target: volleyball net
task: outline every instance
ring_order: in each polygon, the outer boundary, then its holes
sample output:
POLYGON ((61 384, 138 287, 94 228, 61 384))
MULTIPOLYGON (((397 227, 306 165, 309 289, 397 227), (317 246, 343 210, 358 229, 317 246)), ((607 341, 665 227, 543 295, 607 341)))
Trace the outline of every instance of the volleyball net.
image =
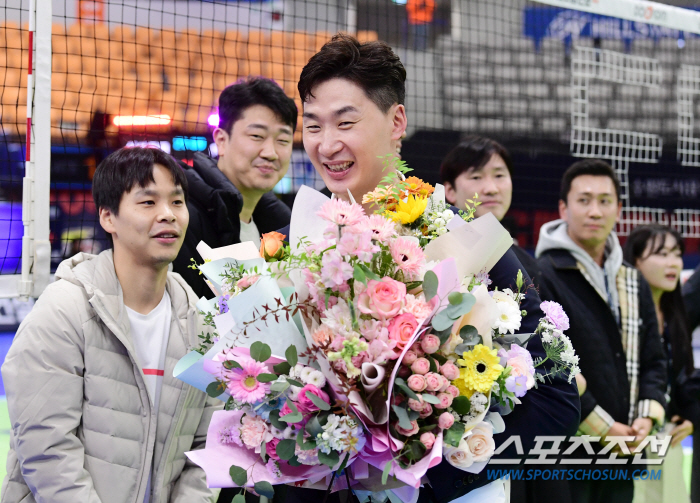
MULTIPOLYGON (((301 109, 296 83, 306 61, 336 32, 351 33, 363 41, 384 40, 394 48, 407 69, 406 104, 409 126, 401 154, 418 175, 432 183, 438 182, 441 159, 467 133, 493 137, 509 149, 515 163, 513 205, 504 222, 521 246, 533 250, 541 224, 557 217, 558 187, 563 171, 578 158, 597 157, 611 162, 622 181, 623 216, 617 230, 623 237, 638 223, 656 221, 677 227, 687 240, 688 253, 697 255, 700 238, 700 136, 694 124, 700 90, 700 15, 691 1, 682 8, 642 1, 549 0, 545 2, 518 0, 331 0, 213 1, 183 0, 54 0, 46 5, 27 0, 9 0, 0 10, 0 124, 0 297, 38 295, 58 262, 80 251, 97 253, 107 246, 91 197, 91 181, 96 165, 113 150, 126 145, 153 145, 190 164, 196 151, 216 156, 211 134, 218 123, 217 107, 219 92, 242 76, 261 75, 275 80, 301 109)), ((300 122, 296 130, 291 167, 275 190, 289 204, 301 184, 324 187, 303 150, 300 122)))

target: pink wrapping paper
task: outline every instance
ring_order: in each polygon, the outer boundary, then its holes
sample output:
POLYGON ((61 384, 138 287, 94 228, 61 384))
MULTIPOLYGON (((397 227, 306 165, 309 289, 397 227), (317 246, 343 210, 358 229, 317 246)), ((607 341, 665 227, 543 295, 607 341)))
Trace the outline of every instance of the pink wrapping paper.
POLYGON ((248 487, 253 487, 255 482, 266 481, 274 485, 307 480, 311 482, 316 482, 324 478, 333 471, 325 465, 292 467, 281 464, 283 476, 277 479, 269 473, 259 454, 244 447, 233 444, 224 444, 219 441, 219 433, 221 429, 239 424, 244 411, 236 410, 234 411, 218 411, 214 413, 208 429, 205 449, 185 452, 189 459, 198 465, 205 471, 208 488, 238 487, 233 482, 229 473, 230 466, 235 465, 248 470, 248 487))

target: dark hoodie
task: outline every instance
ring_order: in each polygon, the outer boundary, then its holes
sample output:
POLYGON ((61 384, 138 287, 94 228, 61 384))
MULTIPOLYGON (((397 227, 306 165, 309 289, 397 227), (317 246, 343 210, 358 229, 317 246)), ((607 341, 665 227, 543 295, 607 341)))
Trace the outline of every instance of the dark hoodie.
MULTIPOLYGON (((180 274, 196 293, 198 297, 204 296, 211 298, 213 294, 198 271, 189 268, 191 257, 198 263, 202 263, 203 259, 196 250, 196 246, 203 241, 213 248, 240 243, 240 223, 239 214, 243 204, 242 194, 219 169, 215 160, 201 153, 196 153, 192 167, 181 162, 188 181, 188 191, 187 204, 190 220, 183 245, 173 264, 174 271, 180 274)), ((253 213, 253 219, 261 234, 277 230, 289 224, 292 211, 272 193, 268 192, 262 196, 253 213)))

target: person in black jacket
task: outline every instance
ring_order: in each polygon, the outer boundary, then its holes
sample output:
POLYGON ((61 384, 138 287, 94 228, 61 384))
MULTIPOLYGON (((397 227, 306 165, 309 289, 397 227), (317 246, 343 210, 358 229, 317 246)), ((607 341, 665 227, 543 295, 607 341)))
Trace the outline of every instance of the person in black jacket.
MULTIPOLYGON (((315 168, 329 189, 336 197, 361 201, 364 194, 374 190, 388 172, 383 163, 387 155, 395 153, 398 142, 405 131, 407 122, 404 104, 406 72, 399 59, 389 46, 381 42, 360 43, 351 36, 337 34, 304 66, 298 87, 304 105, 303 120, 303 137, 305 149, 315 168)), ((535 445, 534 437, 538 435, 574 435, 579 419, 579 401, 576 385, 559 378, 531 390, 512 413, 505 416, 506 431, 493 437, 499 446, 512 435, 520 435, 526 452, 535 445)), ((471 474, 443 462, 427 473, 431 487, 421 491, 419 501, 448 502, 490 483, 485 473, 471 474)), ((510 249, 490 271, 493 285, 503 288, 514 287, 518 271, 524 268, 510 249)), ((542 314, 538 294, 530 289, 521 307, 528 312, 521 324, 521 332, 533 332, 542 314)), ((323 492, 287 487, 284 502, 323 501, 323 492)), ((534 357, 545 357, 540 339, 535 337, 527 347, 534 357)), ((503 453, 502 457, 516 457, 513 448, 503 453)), ((525 272, 525 282, 531 282, 525 272)))
MULTIPOLYGON (((635 436, 635 445, 650 433, 653 424, 663 424, 666 383, 666 360, 658 329, 655 309, 648 283, 632 265, 623 262, 623 253, 616 235, 612 230, 620 214, 619 183, 611 167, 603 161, 593 159, 576 162, 565 173, 562 180, 559 205, 560 219, 542 226, 536 252, 541 272, 540 280, 554 300, 560 303, 569 316, 571 329, 567 332, 580 359, 579 365, 588 387, 581 397, 581 421, 579 433, 596 437, 617 436, 635 436)), ((569 484, 573 502, 632 502, 634 489, 632 477, 628 480, 571 480, 569 484)), ((632 470, 640 467, 629 463, 618 468, 632 470)))
MULTIPOLYGON (((445 187, 445 197, 448 202, 462 210, 466 209, 468 199, 474 200, 475 193, 478 198, 474 201, 480 203, 476 208, 475 216, 479 217, 490 212, 501 222, 506 215, 512 202, 513 186, 512 179, 513 163, 507 149, 493 139, 477 136, 467 136, 443 158, 440 170, 441 180, 445 187)), ((512 249, 537 287, 537 263, 533 256, 515 244, 512 249)), ((545 295, 540 291, 540 297, 545 299, 545 295)))
POLYGON ((291 212, 271 191, 286 173, 290 163, 293 139, 298 113, 295 104, 274 81, 259 77, 240 80, 222 91, 219 100, 219 125, 212 134, 218 150, 218 161, 196 152, 192 168, 182 162, 190 189, 187 205, 190 215, 190 224, 181 250, 173 265, 174 271, 179 273, 200 297, 213 295, 199 273, 189 268, 192 257, 200 264, 203 260, 195 248, 202 240, 214 248, 251 240, 259 248, 261 234, 274 231, 289 223, 291 212))
MULTIPOLYGON (((682 292, 684 304, 687 312, 689 324, 691 332, 700 326, 700 266, 698 266, 682 287, 682 292)), ((700 455, 693 455, 691 482, 691 499, 692 503, 700 503, 700 455)), ((700 452, 700 435, 696 433, 693 437, 693 453, 700 452)))

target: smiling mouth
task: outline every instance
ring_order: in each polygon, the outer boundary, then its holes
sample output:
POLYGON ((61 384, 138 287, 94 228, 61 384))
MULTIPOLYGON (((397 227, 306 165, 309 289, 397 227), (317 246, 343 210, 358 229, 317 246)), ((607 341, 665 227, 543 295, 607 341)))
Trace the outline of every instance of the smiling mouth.
POLYGON ((324 163, 324 167, 329 171, 333 173, 341 173, 348 170, 354 163, 355 162, 349 161, 341 164, 335 164, 331 165, 324 163))

